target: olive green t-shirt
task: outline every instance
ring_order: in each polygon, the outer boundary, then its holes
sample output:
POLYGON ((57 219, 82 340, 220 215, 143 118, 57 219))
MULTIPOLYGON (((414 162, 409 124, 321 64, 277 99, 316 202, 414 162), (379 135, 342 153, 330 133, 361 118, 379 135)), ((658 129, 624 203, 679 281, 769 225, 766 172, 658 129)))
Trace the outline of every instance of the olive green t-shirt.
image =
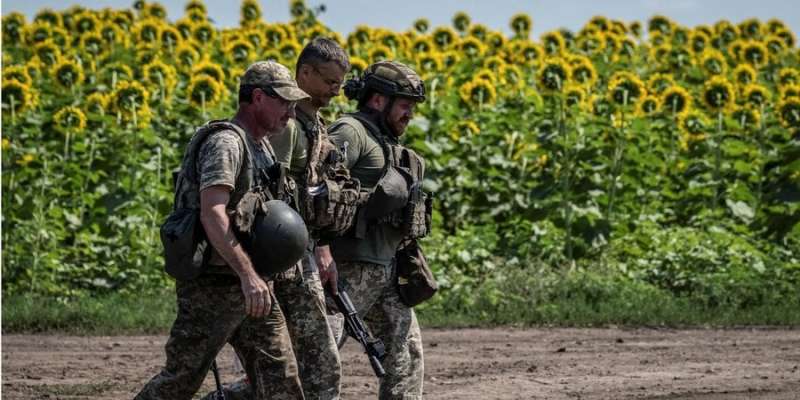
MULTIPOLYGON (((351 176, 360 179, 362 191, 371 191, 376 185, 382 176, 386 160, 383 149, 377 139, 358 121, 351 117, 343 117, 336 121, 330 128, 328 133, 330 138, 338 148, 346 148, 345 165, 350 171, 351 176)), ((386 224, 369 224, 364 238, 360 239, 350 236, 337 238, 331 241, 331 250, 335 261, 366 262, 387 265, 395 255, 398 246, 403 236, 399 229, 386 224)))
POLYGON ((302 184, 299 179, 303 176, 308 160, 308 148, 309 142, 306 134, 303 130, 301 124, 297 123, 294 119, 290 119, 285 129, 281 134, 274 136, 269 139, 270 143, 275 151, 278 162, 288 167, 289 176, 295 180, 298 184, 302 184))

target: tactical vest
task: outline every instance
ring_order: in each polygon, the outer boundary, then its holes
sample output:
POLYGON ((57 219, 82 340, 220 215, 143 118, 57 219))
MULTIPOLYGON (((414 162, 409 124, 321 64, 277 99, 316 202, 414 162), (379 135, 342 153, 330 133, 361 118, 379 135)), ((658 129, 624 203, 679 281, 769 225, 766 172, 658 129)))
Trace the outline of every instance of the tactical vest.
MULTIPOLYGON (((171 262, 167 259, 166 268, 168 273, 180 280, 190 279, 201 272, 214 272, 231 273, 227 267, 206 265, 211 257, 211 252, 198 221, 200 205, 199 180, 197 173, 197 163, 201 147, 211 135, 224 130, 231 130, 237 134, 242 150, 241 156, 242 164, 226 209, 235 233, 240 241, 246 241, 257 215, 266 213, 265 202, 275 199, 283 200, 292 205, 291 189, 293 185, 286 177, 286 171, 280 163, 275 162, 276 157, 267 143, 267 149, 273 165, 262 168, 256 167, 253 158, 254 152, 244 131, 237 125, 225 120, 213 120, 198 129, 187 146, 180 168, 173 177, 175 186, 174 209, 168 220, 175 215, 186 215, 188 210, 192 217, 185 216, 183 224, 196 224, 200 232, 194 240, 194 260, 192 264, 171 262), (203 256, 198 257, 197 251, 203 256)), ((165 241, 165 249, 169 255, 169 250, 165 241)), ((165 230, 162 226, 162 242, 165 230)))
POLYGON ((354 235, 359 238, 364 237, 368 226, 372 224, 388 224, 400 230, 404 236, 404 240, 422 238, 431 232, 432 195, 423 191, 422 185, 425 167, 423 159, 414 151, 397 143, 391 143, 376 125, 365 116, 359 113, 351 113, 344 116, 337 121, 336 125, 347 124, 358 127, 359 123, 380 145, 384 153, 385 165, 380 179, 373 189, 365 196, 366 198, 356 217, 354 235))
POLYGON ((351 227, 360 201, 360 182, 355 178, 351 177, 348 170, 344 167, 343 158, 336 146, 330 141, 323 123, 318 119, 314 123, 309 116, 303 115, 298 111, 297 122, 305 133, 308 140, 307 161, 306 168, 301 179, 304 184, 298 195, 299 209, 308 227, 313 231, 315 236, 328 238, 342 235, 351 227))

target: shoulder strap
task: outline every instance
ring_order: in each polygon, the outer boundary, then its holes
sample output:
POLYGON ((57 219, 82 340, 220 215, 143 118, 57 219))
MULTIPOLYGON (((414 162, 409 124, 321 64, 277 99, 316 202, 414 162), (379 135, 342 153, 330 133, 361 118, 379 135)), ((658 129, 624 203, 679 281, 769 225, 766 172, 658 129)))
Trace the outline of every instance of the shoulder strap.
POLYGON ((240 182, 245 173, 249 174, 253 180, 253 166, 252 153, 245 133, 243 129, 237 125, 226 120, 211 120, 197 130, 187 146, 181 166, 181 170, 176 181, 176 189, 175 193, 174 206, 178 205, 179 188, 182 186, 180 180, 185 179, 195 186, 199 185, 199 178, 197 175, 197 162, 201 147, 210 136, 223 130, 231 130, 235 132, 239 138, 243 151, 243 161, 242 168, 237 178, 237 183, 240 182))

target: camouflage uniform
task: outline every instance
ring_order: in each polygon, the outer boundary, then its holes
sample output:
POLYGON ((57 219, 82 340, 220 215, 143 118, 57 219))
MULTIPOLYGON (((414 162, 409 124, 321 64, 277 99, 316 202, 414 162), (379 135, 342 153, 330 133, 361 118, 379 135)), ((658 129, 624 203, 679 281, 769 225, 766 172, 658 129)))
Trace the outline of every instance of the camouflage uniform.
MULTIPOLYGON (((251 385, 251 399, 304 399, 284 315, 273 294, 273 304, 267 316, 256 318, 247 315, 240 280, 214 249, 202 274, 196 278, 176 283, 178 312, 165 347, 167 363, 160 373, 151 379, 136 397, 136 400, 155 399, 173 400, 190 399, 201 386, 214 359, 225 343, 230 343, 242 361, 251 385)), ((176 208, 199 208, 199 192, 208 187, 223 185, 231 188, 230 200, 227 207, 230 211, 254 184, 249 174, 243 173, 248 152, 254 169, 267 169, 275 163, 275 156, 266 138, 256 141, 246 133, 246 144, 230 126, 209 135, 197 151, 196 175, 200 185, 194 186, 185 179, 178 179, 179 186, 176 190, 176 208)), ((242 79, 242 85, 270 86, 280 96, 289 101, 295 101, 309 96, 299 89, 286 68, 274 62, 259 62, 249 67, 242 79)), ((184 157, 183 169, 192 168, 184 157)))
MULTIPOLYGON (((314 254, 316 240, 312 240, 306 254, 297 267, 278 275, 274 282, 275 295, 285 315, 298 366, 304 394, 307 399, 321 400, 338 399, 340 394, 341 366, 335 339, 326 319, 326 310, 324 294, 314 254)), ((318 116, 314 119, 298 108, 296 120, 290 122, 283 134, 270 138, 278 161, 288 166, 290 175, 297 182, 299 191, 306 190, 303 184, 310 150, 307 127, 313 131, 325 128, 318 116)), ((226 395, 232 399, 246 398, 251 391, 246 382, 241 380, 225 387, 226 395)), ((212 393, 203 398, 209 400, 213 398, 212 393)))
MULTIPOLYGON (((356 308, 376 337, 382 340, 386 347, 386 358, 381 362, 387 375, 380 380, 379 399, 418 399, 422 398, 424 369, 421 332, 413 309, 401 304, 395 283, 395 268, 392 260, 403 235, 399 230, 387 224, 379 224, 368 227, 365 238, 345 237, 334 239, 331 244, 333 256, 336 261, 340 284, 345 287, 356 308)), ((331 125, 330 132, 331 140, 338 146, 346 144, 347 150, 345 164, 352 175, 360 180, 364 190, 371 191, 379 181, 387 161, 381 143, 363 124, 351 117, 343 117, 331 125)), ((376 126, 380 126, 377 114, 362 114, 366 118, 372 119, 376 126)), ((382 140, 395 141, 394 137, 384 134, 382 140)))
MULTIPOLYGON (((244 298, 238 278, 214 250, 205 273, 196 279, 176 282, 178 313, 165 348, 167 358, 165 368, 147 384, 137 396, 136 400, 153 399, 189 399, 200 387, 214 358, 225 343, 230 343, 243 362, 258 399, 292 399, 303 398, 292 348, 283 314, 275 300, 268 316, 255 318, 246 315, 244 298)), ((200 190, 214 185, 225 185, 235 189, 233 193, 239 193, 241 188, 234 188, 244 154, 241 141, 235 132, 223 130, 210 136, 200 148, 197 171, 200 178, 200 190)), ((267 141, 256 143, 247 135, 255 168, 267 168, 272 162, 267 141)), ((177 198, 181 201, 200 201, 183 195, 186 188, 180 187, 177 198)))

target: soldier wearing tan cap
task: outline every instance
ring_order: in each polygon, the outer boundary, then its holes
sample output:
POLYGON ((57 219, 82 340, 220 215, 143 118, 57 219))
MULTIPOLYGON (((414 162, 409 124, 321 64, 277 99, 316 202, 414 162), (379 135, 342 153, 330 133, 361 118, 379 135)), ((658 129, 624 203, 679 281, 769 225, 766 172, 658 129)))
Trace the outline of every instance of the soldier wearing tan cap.
POLYGON ((295 118, 295 102, 309 97, 297 85, 287 67, 271 62, 256 62, 246 70, 240 82, 238 111, 232 119, 212 121, 198 129, 187 148, 176 184, 176 209, 196 209, 211 249, 205 256, 207 260, 195 274, 166 265, 170 274, 179 278, 176 283, 178 313, 166 345, 166 366, 136 396, 137 400, 152 399, 189 400, 200 387, 216 355, 227 342, 233 346, 242 361, 253 391, 253 399, 302 399, 303 395, 293 352, 284 317, 268 285, 269 273, 261 268, 258 260, 253 260, 238 239, 243 231, 241 224, 248 219, 242 204, 244 198, 283 198, 284 194, 276 188, 274 175, 261 172, 270 171, 278 163, 267 138, 282 132, 290 118, 295 118))

